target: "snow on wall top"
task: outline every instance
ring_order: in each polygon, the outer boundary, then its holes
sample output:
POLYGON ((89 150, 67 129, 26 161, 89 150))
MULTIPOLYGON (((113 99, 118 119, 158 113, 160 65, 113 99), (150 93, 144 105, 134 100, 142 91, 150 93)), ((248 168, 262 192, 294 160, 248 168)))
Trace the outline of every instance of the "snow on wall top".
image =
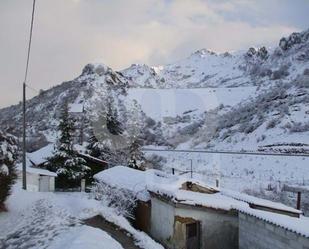
POLYGON ((292 212, 298 214, 302 214, 302 212, 301 211, 294 208, 290 207, 278 202, 275 202, 259 198, 242 193, 237 192, 229 190, 224 189, 223 191, 221 188, 221 193, 222 193, 227 196, 231 197, 237 200, 243 201, 247 203, 256 205, 270 208, 283 211, 292 212))
POLYGON ((128 190, 136 194, 136 198, 146 201, 150 198, 146 188, 145 172, 132 169, 128 167, 122 166, 115 166, 115 167, 102 171, 95 175, 94 174, 94 179, 98 181, 109 185, 110 186, 128 190))
POLYGON ((94 174, 94 179, 98 181, 109 185, 110 186, 128 190, 134 193, 139 200, 146 201, 150 200, 150 194, 148 193, 147 186, 155 183, 159 185, 168 183, 177 182, 178 178, 173 176, 168 175, 163 172, 156 170, 152 170, 143 171, 137 170, 124 166, 115 166, 115 167, 102 171, 95 175, 94 174))
POLYGON ((286 215, 270 212, 249 208, 241 208, 241 207, 237 209, 239 211, 246 214, 250 215, 267 222, 278 226, 283 228, 289 231, 294 232, 301 235, 306 237, 309 238, 309 219, 308 217, 300 216, 300 218, 291 217, 286 215))

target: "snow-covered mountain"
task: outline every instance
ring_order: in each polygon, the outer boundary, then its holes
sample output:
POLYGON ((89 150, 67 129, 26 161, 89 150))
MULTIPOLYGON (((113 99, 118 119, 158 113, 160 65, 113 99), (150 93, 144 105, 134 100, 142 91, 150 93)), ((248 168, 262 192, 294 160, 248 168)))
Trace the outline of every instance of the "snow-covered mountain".
MULTIPOLYGON (((219 54, 202 48, 188 57, 175 63, 163 66, 150 67, 146 65, 134 65, 117 73, 107 66, 99 64, 88 64, 76 79, 61 84, 43 92, 27 102, 28 136, 40 140, 52 140, 55 136, 55 130, 61 107, 64 102, 84 105, 87 121, 92 121, 104 103, 111 101, 120 114, 120 121, 125 123, 130 118, 129 107, 132 99, 136 99, 145 114, 143 128, 145 144, 168 145, 181 148, 232 148, 236 149, 265 150, 276 143, 281 149, 294 143, 305 148, 309 137, 308 121, 309 104, 308 95, 309 61, 309 30, 299 33, 294 33, 280 40, 278 47, 272 49, 262 48, 250 48, 246 51, 219 54)), ((2 128, 16 135, 21 135, 21 104, 0 110, 0 124, 2 128)))
MULTIPOLYGON (((160 116, 163 121, 163 130, 169 144, 178 148, 206 148, 236 150, 248 150, 308 152, 309 148, 309 58, 309 30, 301 33, 293 33, 289 37, 280 39, 278 47, 268 50, 264 47, 256 49, 252 48, 245 52, 218 54, 205 50, 200 50, 183 60, 173 64, 147 69, 153 74, 147 74, 148 82, 153 79, 151 86, 158 89, 136 90, 131 90, 142 106, 146 113, 155 117, 160 116), (156 99, 157 105, 151 105, 151 96, 156 99)), ((135 81, 135 86, 144 89, 150 85, 142 85, 141 74, 134 73, 141 68, 136 65, 122 72, 124 76, 130 74, 135 81)))
POLYGON ((197 51, 188 57, 175 63, 163 66, 150 67, 146 65, 139 65, 135 64, 120 72, 131 81, 130 87, 153 88, 194 88, 217 87, 231 87, 259 85, 266 81, 271 81, 285 78, 292 79, 298 74, 303 72, 308 66, 308 42, 309 30, 301 33, 294 33, 289 37, 281 39, 277 48, 273 49, 269 49, 265 47, 257 48, 250 47, 247 51, 229 52, 219 54, 206 49, 202 49, 197 51))

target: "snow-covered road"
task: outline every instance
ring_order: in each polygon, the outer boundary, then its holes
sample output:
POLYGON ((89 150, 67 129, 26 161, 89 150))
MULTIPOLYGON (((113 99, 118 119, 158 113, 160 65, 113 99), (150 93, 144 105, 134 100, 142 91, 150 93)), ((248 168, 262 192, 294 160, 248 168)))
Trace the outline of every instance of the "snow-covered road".
POLYGON ((100 202, 93 199, 89 194, 83 193, 47 193, 29 192, 21 190, 20 183, 14 186, 13 194, 9 198, 6 204, 9 211, 0 213, 0 249, 86 249, 123 249, 120 243, 113 238, 106 232, 100 229, 84 225, 83 220, 98 215, 103 215, 118 226, 125 225, 123 229, 129 232, 133 235, 134 241, 140 248, 150 249, 163 249, 163 247, 155 242, 145 234, 134 229, 125 218, 116 215, 111 208, 106 207, 100 202))

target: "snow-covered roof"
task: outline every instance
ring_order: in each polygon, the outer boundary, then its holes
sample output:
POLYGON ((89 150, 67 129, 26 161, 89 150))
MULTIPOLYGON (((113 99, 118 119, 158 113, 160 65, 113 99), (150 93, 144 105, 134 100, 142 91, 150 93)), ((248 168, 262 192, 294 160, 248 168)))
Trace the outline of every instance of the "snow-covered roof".
MULTIPOLYGON (((57 174, 48 170, 35 167, 33 167, 31 163, 30 163, 28 159, 26 162, 26 172, 28 173, 42 175, 48 176, 57 177, 57 174)), ((17 164, 17 170, 22 171, 22 164, 17 164)))
POLYGON ((281 203, 277 202, 275 202, 259 198, 242 193, 224 189, 221 189, 221 193, 222 193, 227 196, 231 197, 237 200, 243 201, 249 204, 252 204, 256 206, 264 207, 280 211, 283 211, 298 214, 302 214, 302 211, 296 209, 285 205, 281 203))
POLYGON ((291 217, 286 215, 269 212, 250 208, 240 207, 239 206, 238 211, 249 215, 250 215, 267 222, 283 228, 290 231, 297 233, 301 235, 309 238, 309 218, 301 215, 300 218, 291 217))
POLYGON ((83 104, 79 104, 75 103, 73 104, 69 104, 69 112, 72 113, 82 113, 84 108, 84 105, 83 104))
MULTIPOLYGON (((187 181, 186 179, 180 179, 170 184, 156 184, 156 183, 148 185, 147 188, 150 192, 154 193, 170 199, 175 203, 184 204, 195 206, 201 206, 214 209, 219 209, 228 211, 234 209, 239 206, 248 207, 250 206, 246 203, 224 195, 219 192, 211 194, 208 194, 181 189, 181 185, 187 181)), ((197 184, 199 183, 192 181, 197 184)))
POLYGON ((95 175, 94 174, 94 179, 100 182, 104 182, 110 186, 128 190, 132 191, 136 196, 136 198, 146 201, 150 199, 149 194, 146 189, 146 176, 145 172, 133 169, 128 167, 122 166, 115 166, 115 167, 102 171, 95 175))
POLYGON ((153 183, 160 184, 165 184, 173 182, 177 182, 178 178, 175 176, 171 176, 161 171, 151 169, 146 171, 142 171, 133 169, 125 166, 117 166, 104 170, 95 175, 94 174, 94 179, 100 182, 104 182, 110 186, 128 190, 136 194, 136 198, 137 198, 143 201, 147 201, 151 198, 147 188, 148 185, 152 185, 153 183))
POLYGON ((52 144, 48 144, 48 145, 36 151, 31 153, 27 153, 27 158, 35 165, 39 165, 47 161, 47 158, 52 156, 53 154, 54 149, 54 145, 52 144))
POLYGON ((97 158, 85 153, 78 153, 80 156, 85 157, 97 162, 104 164, 108 164, 108 162, 101 159, 97 158))

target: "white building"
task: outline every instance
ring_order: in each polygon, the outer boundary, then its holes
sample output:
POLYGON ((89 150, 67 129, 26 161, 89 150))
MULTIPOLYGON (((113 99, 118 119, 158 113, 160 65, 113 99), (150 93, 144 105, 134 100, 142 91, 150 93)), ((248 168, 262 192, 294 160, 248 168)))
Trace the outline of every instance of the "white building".
MULTIPOLYGON (((27 175, 26 173, 27 189, 28 191, 41 192, 53 192, 55 189, 55 177, 57 177, 56 173, 37 167, 48 160, 46 158, 52 155, 53 145, 49 144, 41 149, 32 153, 27 153, 26 165, 26 169, 27 175)), ((17 167, 19 174, 20 179, 22 179, 22 166, 20 163, 17 167)))
MULTIPOLYGON (((27 189, 28 191, 37 192, 53 192, 55 189, 55 177, 57 177, 57 173, 51 172, 47 170, 32 167, 28 163, 27 168, 27 175, 26 173, 27 181, 27 189)), ((19 171, 19 177, 21 180, 22 176, 22 172, 21 165, 18 167, 19 171)))

